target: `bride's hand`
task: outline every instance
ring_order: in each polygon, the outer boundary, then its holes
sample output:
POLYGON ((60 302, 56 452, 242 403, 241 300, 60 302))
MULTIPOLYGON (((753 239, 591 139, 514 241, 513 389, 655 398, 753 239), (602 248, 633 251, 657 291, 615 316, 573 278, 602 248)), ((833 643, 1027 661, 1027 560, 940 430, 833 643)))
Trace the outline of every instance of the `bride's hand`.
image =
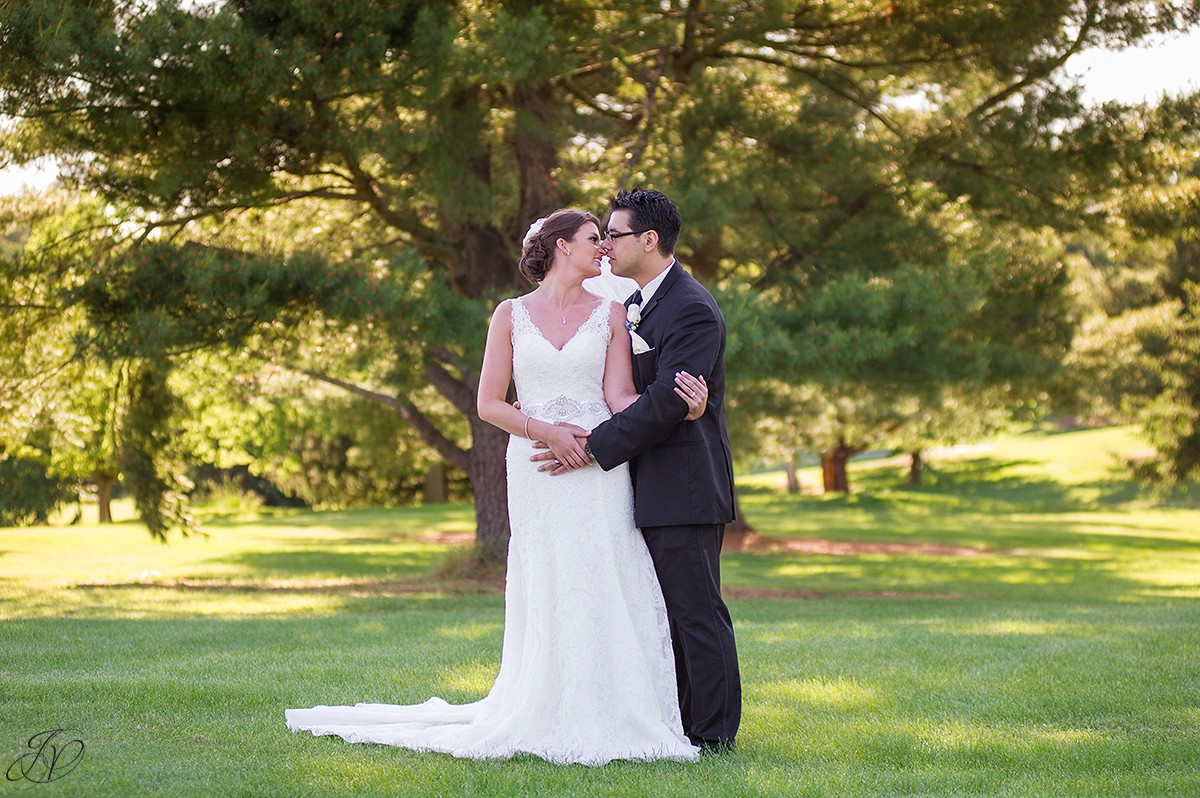
POLYGON ((676 384, 675 391, 688 405, 689 411, 684 420, 693 421, 703 416, 707 406, 708 388, 704 376, 694 377, 684 370, 676 374, 675 380, 676 384))
MULTIPOLYGON (((584 448, 589 431, 575 425, 557 422, 541 435, 544 440, 540 441, 550 451, 531 456, 532 461, 552 461, 538 469, 542 471, 552 470, 556 473, 588 465, 591 461, 584 448)), ((542 448, 535 442, 535 448, 542 448)))

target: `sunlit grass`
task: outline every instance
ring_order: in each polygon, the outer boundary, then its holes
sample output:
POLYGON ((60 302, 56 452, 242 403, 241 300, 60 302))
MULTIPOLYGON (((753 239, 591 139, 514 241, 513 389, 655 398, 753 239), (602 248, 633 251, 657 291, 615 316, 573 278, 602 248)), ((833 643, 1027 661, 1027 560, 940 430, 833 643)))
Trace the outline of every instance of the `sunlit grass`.
MULTIPOLYGON (((457 703, 485 696, 499 664, 504 602, 492 583, 473 584, 436 575, 458 549, 445 537, 473 527, 469 505, 340 512, 202 513, 206 536, 155 544, 120 506, 118 524, 66 526, 0 531, 0 762, 6 768, 35 731, 68 727, 87 743, 87 758, 70 776, 30 789, 40 795, 518 795, 1107 796, 1200 794, 1200 537, 1200 512, 1191 493, 1163 500, 1125 478, 1119 460, 1143 445, 1126 429, 1016 435, 932 460, 922 487, 905 486, 903 465, 853 464, 851 496, 787 495, 781 472, 764 472, 742 480, 741 507, 760 535, 816 544, 793 551, 738 551, 722 558, 744 678, 745 710, 738 753, 690 765, 618 763, 599 769, 553 767, 536 759, 478 762, 290 734, 282 724, 283 708, 369 701, 414 703, 436 694, 457 703)), ((4 780, 0 792, 25 793, 4 780)))
POLYGON ((200 535, 173 538, 166 546, 150 540, 143 525, 128 521, 112 524, 4 530, 0 543, 0 618, 79 612, 94 616, 215 615, 276 615, 294 612, 336 612, 357 597, 403 590, 420 593, 420 582, 451 547, 421 538, 471 529, 473 520, 470 506, 443 505, 434 507, 305 514, 294 510, 268 513, 252 522, 205 521, 200 535))

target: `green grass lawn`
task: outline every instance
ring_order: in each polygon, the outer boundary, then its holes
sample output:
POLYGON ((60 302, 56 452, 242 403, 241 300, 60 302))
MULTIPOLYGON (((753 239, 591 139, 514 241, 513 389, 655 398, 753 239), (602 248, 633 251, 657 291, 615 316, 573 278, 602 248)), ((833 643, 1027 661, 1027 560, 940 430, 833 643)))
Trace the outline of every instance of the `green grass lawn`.
POLYGON ((436 576, 455 548, 436 537, 473 528, 467 506, 208 517, 205 536, 157 545, 136 522, 0 531, 0 770, 0 794, 47 796, 214 795, 537 795, 1120 796, 1200 794, 1200 505, 1192 491, 1167 500, 1140 491, 1120 471, 1117 458, 1142 446, 1126 428, 1063 433, 1030 432, 932 460, 925 486, 906 488, 899 466, 852 466, 855 493, 844 497, 785 494, 781 472, 758 473, 740 480, 742 509, 761 535, 785 539, 792 549, 727 552, 723 566, 743 667, 745 706, 738 752, 689 765, 617 763, 601 768, 555 767, 532 758, 482 763, 286 732, 284 708, 359 701, 417 702, 435 694, 456 702, 484 696, 498 667, 503 606, 495 587, 436 576), (48 785, 10 780, 32 734, 57 728, 86 747, 75 768, 48 785))

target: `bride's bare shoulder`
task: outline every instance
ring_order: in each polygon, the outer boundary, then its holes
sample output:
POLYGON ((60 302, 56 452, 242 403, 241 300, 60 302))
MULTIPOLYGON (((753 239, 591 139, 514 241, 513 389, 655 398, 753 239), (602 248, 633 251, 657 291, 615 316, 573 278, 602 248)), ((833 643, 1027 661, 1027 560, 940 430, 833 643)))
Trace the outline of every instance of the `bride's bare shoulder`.
POLYGON ((495 307, 491 318, 493 323, 496 322, 511 324, 514 301, 515 297, 500 301, 495 307))
POLYGON ((619 328, 624 329, 626 318, 626 309, 622 302, 616 301, 609 301, 609 326, 615 329, 619 328))

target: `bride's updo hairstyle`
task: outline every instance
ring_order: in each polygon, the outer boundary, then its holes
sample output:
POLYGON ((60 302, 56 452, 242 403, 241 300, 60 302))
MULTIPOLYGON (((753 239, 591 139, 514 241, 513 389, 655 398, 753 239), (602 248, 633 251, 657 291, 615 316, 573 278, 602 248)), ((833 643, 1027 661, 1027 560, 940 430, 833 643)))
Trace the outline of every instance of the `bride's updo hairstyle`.
POLYGON ((544 279, 552 265, 556 243, 559 238, 570 241, 585 223, 592 222, 599 228, 600 224, 598 218, 590 212, 574 209, 558 209, 544 219, 534 223, 526 235, 519 263, 519 270, 530 282, 539 283, 544 279), (540 229, 537 222, 541 222, 540 229))

